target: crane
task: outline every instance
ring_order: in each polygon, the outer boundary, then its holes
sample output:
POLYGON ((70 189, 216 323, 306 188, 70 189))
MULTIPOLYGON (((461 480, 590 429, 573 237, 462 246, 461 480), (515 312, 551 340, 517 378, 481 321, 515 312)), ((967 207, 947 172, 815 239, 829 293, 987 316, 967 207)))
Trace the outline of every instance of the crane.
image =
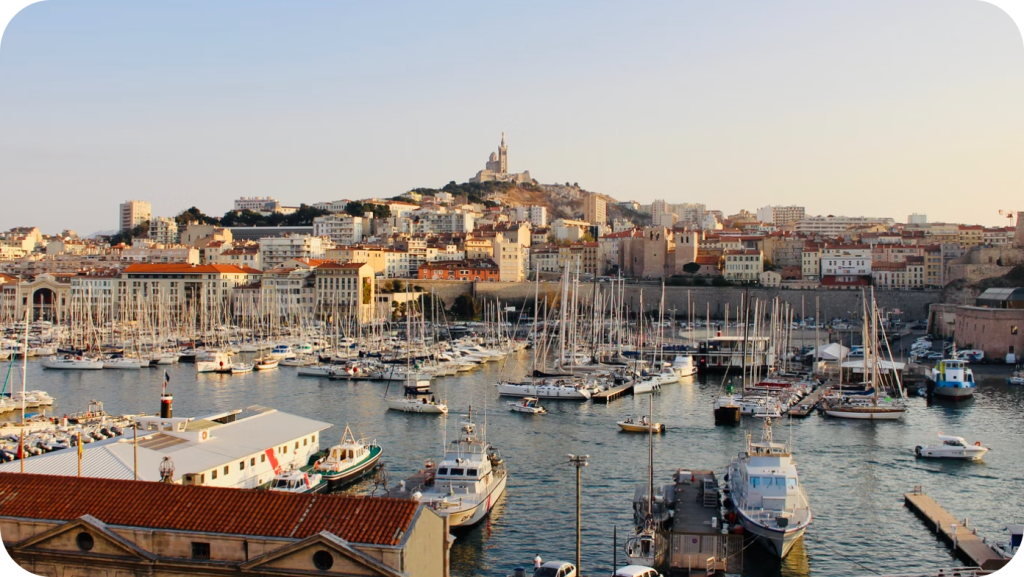
POLYGON ((1011 210, 1003 210, 1001 209, 998 211, 999 215, 1003 216, 1009 219, 1013 218, 1015 214, 1015 211, 1011 210))

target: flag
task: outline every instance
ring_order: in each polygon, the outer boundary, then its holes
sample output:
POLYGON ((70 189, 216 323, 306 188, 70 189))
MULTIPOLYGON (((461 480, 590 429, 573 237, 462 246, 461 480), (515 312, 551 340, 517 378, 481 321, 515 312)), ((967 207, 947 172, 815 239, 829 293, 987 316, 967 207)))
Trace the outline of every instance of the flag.
POLYGON ((164 377, 164 383, 165 385, 169 384, 170 379, 169 374, 167 371, 168 370, 165 370, 164 377))

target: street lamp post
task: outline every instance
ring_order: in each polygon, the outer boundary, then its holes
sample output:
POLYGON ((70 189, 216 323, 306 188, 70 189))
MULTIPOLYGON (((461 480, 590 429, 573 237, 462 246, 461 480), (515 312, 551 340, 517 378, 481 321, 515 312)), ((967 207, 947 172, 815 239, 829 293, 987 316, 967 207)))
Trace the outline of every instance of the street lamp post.
POLYGON ((581 469, 588 464, 589 455, 573 455, 568 455, 569 461, 576 469, 576 559, 575 557, 577 576, 581 575, 582 571, 580 567, 581 561, 581 469))

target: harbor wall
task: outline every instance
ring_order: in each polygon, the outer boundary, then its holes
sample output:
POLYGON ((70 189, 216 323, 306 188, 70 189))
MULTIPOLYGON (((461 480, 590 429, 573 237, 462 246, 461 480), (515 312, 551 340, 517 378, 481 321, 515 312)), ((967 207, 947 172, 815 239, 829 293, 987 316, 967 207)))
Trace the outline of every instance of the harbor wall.
MULTIPOLYGON (((432 292, 450 306, 459 295, 468 293, 481 300, 499 300, 504 304, 520 307, 527 301, 532 302, 536 291, 551 302, 559 298, 559 282, 541 282, 538 287, 532 282, 510 283, 422 280, 412 280, 410 284, 422 287, 424 291, 432 292)), ((798 316, 803 309, 805 316, 814 317, 816 302, 820 308, 820 317, 826 319, 859 317, 861 308, 861 291, 811 290, 752 288, 746 291, 752 300, 769 301, 777 298, 791 305, 798 316)), ((730 317, 734 318, 744 293, 742 287, 665 287, 666 315, 674 309, 677 319, 685 319, 689 302, 695 319, 708 317, 709 312, 712 319, 723 319, 728 308, 730 317)), ((940 302, 941 290, 875 290, 875 296, 879 306, 887 310, 901 310, 905 320, 928 320, 929 305, 940 302)), ((638 310, 641 290, 643 291, 644 307, 648 311, 657 309, 661 293, 660 284, 626 284, 624 300, 632 312, 638 310)), ((594 292, 594 283, 580 285, 579 298, 588 303, 594 292)), ((604 293, 610 290, 611 284, 598 283, 599 290, 604 293)))

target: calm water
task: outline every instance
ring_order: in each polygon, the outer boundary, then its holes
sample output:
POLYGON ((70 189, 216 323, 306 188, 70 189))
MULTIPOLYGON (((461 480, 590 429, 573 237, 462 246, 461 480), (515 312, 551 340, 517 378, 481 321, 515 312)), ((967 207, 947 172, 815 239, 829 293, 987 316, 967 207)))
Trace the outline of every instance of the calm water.
MULTIPOLYGON (((902 494, 919 484, 958 518, 966 517, 989 540, 1004 538, 1003 524, 1023 518, 1021 425, 1023 388, 1005 386, 1002 373, 980 374, 975 399, 958 405, 932 404, 915 397, 903 423, 869 423, 812 417, 776 423, 775 439, 792 438, 800 473, 816 517, 804 540, 780 566, 753 546, 745 551, 746 575, 845 575, 866 571, 853 561, 884 574, 956 565, 946 550, 903 504, 902 494), (916 460, 912 447, 935 442, 939 430, 993 446, 983 464, 916 460)), ((647 396, 625 397, 607 404, 547 401, 548 416, 513 415, 491 385, 510 372, 520 375, 530 368, 530 352, 525 350, 503 367, 493 362, 467 376, 441 378, 434 389, 447 398, 455 416, 472 405, 483 427, 485 406, 489 440, 500 449, 510 468, 507 494, 486 522, 459 537, 452 551, 452 573, 459 576, 504 576, 539 553, 547 560, 574 558, 574 469, 567 464, 566 454, 590 454, 590 466, 583 470, 583 570, 590 575, 610 571, 612 560, 612 528, 617 525, 620 536, 630 530, 633 486, 647 476, 647 436, 621 433, 614 422, 624 417, 647 414, 647 396)), ((193 364, 168 367, 177 416, 262 405, 333 423, 338 427, 325 432, 325 440, 334 440, 346 425, 382 444, 392 486, 421 467, 425 458, 441 458, 444 419, 387 411, 382 398, 385 384, 342 382, 296 376, 292 368, 240 376, 196 374, 193 364)), ((655 439, 655 480, 668 483, 672 471, 681 467, 710 468, 720 472, 743 446, 747 430, 759 437, 761 421, 750 419, 737 428, 715 428, 711 410, 720 377, 665 387, 655 398, 655 419, 669 425, 668 433, 655 439)), ((109 413, 156 412, 163 370, 59 372, 42 370, 37 362, 29 362, 29 388, 45 389, 57 398, 56 414, 84 410, 90 398, 102 400, 109 413)), ((449 437, 457 433, 458 418, 448 417, 449 437)))

